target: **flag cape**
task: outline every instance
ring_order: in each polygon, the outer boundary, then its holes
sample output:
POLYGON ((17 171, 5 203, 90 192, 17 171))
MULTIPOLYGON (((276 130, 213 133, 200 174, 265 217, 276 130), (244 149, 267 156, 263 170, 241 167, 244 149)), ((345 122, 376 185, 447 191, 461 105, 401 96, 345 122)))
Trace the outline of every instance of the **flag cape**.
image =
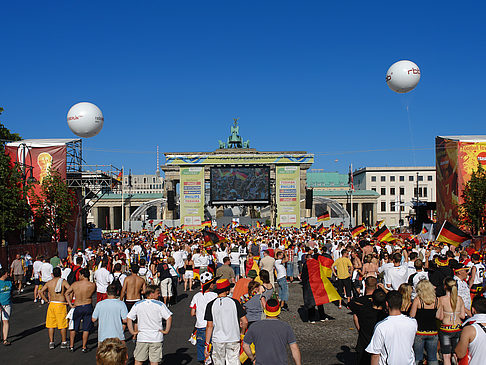
POLYGON ((311 258, 306 260, 303 266, 302 273, 302 279, 304 302, 304 307, 309 308, 341 299, 341 298, 328 278, 330 275, 333 260, 325 257, 319 257, 319 260, 311 258))
POLYGON ((454 245, 456 248, 462 243, 472 238, 470 235, 464 232, 450 223, 446 220, 443 225, 435 241, 447 243, 454 245))
POLYGON ((323 215, 319 216, 317 220, 318 222, 322 222, 325 221, 330 220, 330 216, 329 212, 325 211, 323 215))
POLYGON ((372 237, 376 239, 381 242, 381 241, 385 241, 387 242, 392 240, 393 236, 391 232, 387 227, 385 224, 383 227, 379 229, 374 233, 372 237))
POLYGON ((358 226, 354 227, 351 231, 352 236, 354 237, 358 236, 358 235, 366 230, 366 229, 363 224, 358 226))

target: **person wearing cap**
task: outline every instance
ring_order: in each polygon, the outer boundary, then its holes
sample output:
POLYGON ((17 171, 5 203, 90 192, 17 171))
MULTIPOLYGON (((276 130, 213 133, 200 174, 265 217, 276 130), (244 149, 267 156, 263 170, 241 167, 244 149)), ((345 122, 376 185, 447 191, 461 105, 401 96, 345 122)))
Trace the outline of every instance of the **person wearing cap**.
POLYGON ((289 324, 278 319, 281 311, 279 301, 273 298, 267 301, 264 309, 265 319, 253 323, 246 334, 243 340, 243 350, 252 362, 258 365, 278 365, 287 364, 287 356, 286 345, 289 345, 295 364, 301 365, 301 356, 294 332, 289 324), (253 342, 255 346, 255 354, 252 353, 250 346, 253 342))
POLYGON ((221 279, 216 282, 216 292, 218 297, 207 304, 206 310, 204 318, 207 322, 206 330, 205 357, 209 356, 211 340, 212 342, 212 357, 214 365, 239 365, 240 340, 246 330, 248 322, 245 311, 241 304, 235 299, 228 296, 233 285, 226 279, 221 279))
POLYGON ((463 299, 465 307, 466 313, 470 318, 471 314, 471 298, 469 286, 466 280, 468 275, 469 268, 463 264, 459 263, 456 260, 452 267, 454 271, 454 280, 456 280, 458 289, 458 295, 463 299))
POLYGON ((196 322, 195 326, 196 330, 196 339, 197 361, 204 362, 205 358, 204 352, 206 336, 206 330, 207 322, 204 317, 208 303, 217 298, 218 295, 210 290, 212 285, 205 285, 212 281, 212 273, 207 273, 201 277, 201 291, 195 294, 192 299, 190 305, 190 315, 196 317, 196 322))

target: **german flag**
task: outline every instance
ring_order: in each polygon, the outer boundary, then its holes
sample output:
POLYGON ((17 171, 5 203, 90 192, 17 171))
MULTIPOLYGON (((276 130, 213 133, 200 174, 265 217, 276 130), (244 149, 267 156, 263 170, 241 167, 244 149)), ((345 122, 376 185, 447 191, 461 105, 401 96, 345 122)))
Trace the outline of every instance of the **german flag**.
POLYGON ((303 222, 301 225, 302 228, 306 228, 310 225, 306 222, 303 222))
POLYGON ((212 225, 212 221, 210 220, 206 220, 208 221, 203 221, 201 225, 204 227, 206 227, 210 228, 212 225))
POLYGON ((383 227, 379 229, 374 233, 372 237, 376 239, 381 242, 381 241, 385 241, 387 242, 392 240, 393 236, 390 230, 384 225, 383 227))
POLYGON ((318 260, 311 258, 306 260, 303 266, 301 279, 302 278, 304 302, 304 307, 309 308, 338 300, 341 298, 328 278, 332 275, 331 267, 334 261, 321 255, 318 260))
POLYGON ((429 232, 428 231, 426 227, 424 226, 421 231, 421 234, 425 234, 429 232))
POLYGON ((365 226, 364 225, 360 225, 355 227, 351 230, 351 233, 353 237, 359 236, 358 235, 366 230, 365 226))
POLYGON ((159 230, 157 229, 162 229, 163 227, 163 223, 162 221, 158 223, 154 226, 154 231, 159 230))
POLYGON ((322 222, 325 221, 330 220, 330 215, 328 211, 325 211, 323 215, 319 216, 317 219, 318 222, 322 222))
POLYGON ((240 226, 242 225, 238 226, 234 229, 238 232, 244 234, 248 233, 250 229, 248 227, 244 226, 240 226))
POLYGON ((212 231, 208 230, 203 230, 205 231, 202 231, 204 239, 204 247, 209 247, 214 245, 218 243, 226 242, 227 240, 223 237, 212 231))
POLYGON ((446 220, 440 230, 436 240, 437 241, 451 244, 457 247, 462 243, 472 238, 470 235, 464 232, 450 223, 446 220))
POLYGON ((260 221, 257 221, 256 223, 256 227, 259 228, 261 228, 261 224, 260 221))
POLYGON ((384 222, 384 219, 376 222, 376 226, 377 228, 381 228, 384 222))
POLYGON ((322 234, 326 233, 327 229, 324 227, 322 223, 321 223, 320 227, 318 229, 318 233, 322 235, 322 234))

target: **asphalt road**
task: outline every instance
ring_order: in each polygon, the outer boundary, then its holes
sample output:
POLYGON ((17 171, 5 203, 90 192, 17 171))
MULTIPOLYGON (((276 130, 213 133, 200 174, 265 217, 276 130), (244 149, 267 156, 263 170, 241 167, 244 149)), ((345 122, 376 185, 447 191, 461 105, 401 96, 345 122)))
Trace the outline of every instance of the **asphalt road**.
MULTIPOLYGON (((48 349, 49 340, 45 326, 45 317, 48 306, 33 302, 32 287, 19 295, 14 295, 12 314, 10 324, 9 339, 13 344, 8 347, 0 345, 0 365, 19 364, 96 364, 95 357, 97 341, 97 330, 90 334, 88 343, 89 353, 81 353, 81 338, 77 340, 74 353, 59 348, 61 334, 57 331, 55 337, 56 347, 53 351, 48 349)), ((290 323, 294 330, 302 353, 303 364, 355 364, 355 355, 353 350, 357 336, 353 326, 351 313, 345 309, 339 309, 333 304, 325 305, 325 312, 336 319, 312 324, 306 322, 306 313, 301 309, 302 299, 302 290, 299 283, 291 283, 290 288, 289 312, 282 312, 281 319, 290 323)), ((171 332, 164 339, 164 356, 162 364, 167 365, 197 364, 195 348, 188 341, 194 325, 194 319, 190 317, 188 308, 190 300, 196 291, 184 293, 179 286, 179 302, 169 308, 173 313, 173 323, 171 332)), ((134 343, 128 339, 129 364, 133 364, 134 343)))

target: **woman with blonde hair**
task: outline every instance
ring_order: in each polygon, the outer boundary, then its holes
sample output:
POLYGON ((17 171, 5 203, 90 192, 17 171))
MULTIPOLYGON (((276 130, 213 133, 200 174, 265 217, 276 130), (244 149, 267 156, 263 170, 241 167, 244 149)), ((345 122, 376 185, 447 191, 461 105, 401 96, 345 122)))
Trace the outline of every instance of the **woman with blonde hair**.
POLYGON ((444 278, 444 288, 446 292, 446 295, 439 298, 439 303, 436 318, 441 321, 439 332, 439 338, 441 350, 443 357, 443 365, 451 365, 451 357, 459 340, 460 336, 462 320, 465 318, 465 306, 463 300, 458 294, 457 282, 451 277, 444 278))
POLYGON ((438 337, 436 318, 436 314, 438 306, 438 300, 436 297, 435 288, 430 281, 425 279, 420 281, 419 281, 416 287, 416 296, 413 302, 409 315, 417 320, 418 327, 414 342, 413 348, 415 355, 415 361, 417 365, 424 359, 424 348, 427 353, 427 365, 438 365, 437 353, 438 337))
POLYGON ((411 299, 413 288, 410 284, 406 283, 402 283, 404 284, 401 284, 398 290, 398 291, 402 296, 402 303, 401 310, 402 314, 406 315, 408 316, 410 312, 412 304, 411 299))

